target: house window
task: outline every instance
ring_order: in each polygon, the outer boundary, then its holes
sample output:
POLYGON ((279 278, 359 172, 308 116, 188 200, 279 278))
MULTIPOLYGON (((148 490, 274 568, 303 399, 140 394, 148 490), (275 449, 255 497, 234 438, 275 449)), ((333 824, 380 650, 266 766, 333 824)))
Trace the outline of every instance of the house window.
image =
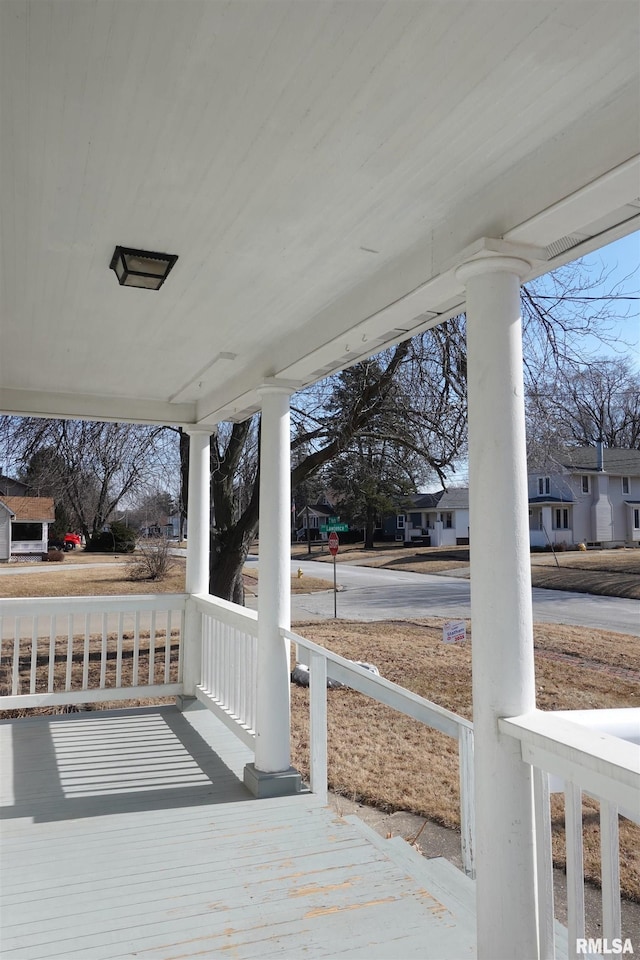
POLYGON ((452 529, 452 513, 449 512, 444 515, 444 525, 446 529, 452 529))
POLYGON ((398 514, 397 517, 396 525, 398 529, 404 529, 405 525, 405 515, 403 514, 398 514))
POLYGON ((640 529, 640 509, 635 508, 634 511, 634 529, 636 530, 640 529))
POLYGON ((590 479, 589 475, 583 475, 581 478, 581 489, 583 494, 590 494, 590 479))
POLYGON ((628 495, 630 492, 630 477, 622 477, 622 491, 623 495, 628 495))
POLYGON ((42 532, 42 523, 14 522, 12 525, 12 539, 15 541, 39 541, 43 539, 42 532))
POLYGON ((555 529, 569 529, 569 513, 568 509, 564 508, 557 508, 555 511, 555 529))
POLYGON ((550 477, 538 477, 538 494, 542 496, 543 495, 549 495, 550 491, 550 477))

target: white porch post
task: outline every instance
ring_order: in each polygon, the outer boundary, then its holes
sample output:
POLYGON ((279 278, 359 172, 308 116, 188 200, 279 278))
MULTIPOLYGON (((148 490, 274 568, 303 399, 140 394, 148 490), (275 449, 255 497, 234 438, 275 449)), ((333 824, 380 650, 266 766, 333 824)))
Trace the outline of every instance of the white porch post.
POLYGON ((249 789, 258 797, 282 795, 299 792, 301 784, 300 776, 290 765, 290 643, 280 635, 281 628, 290 628, 290 543, 291 495, 290 470, 290 388, 275 384, 266 384, 258 391, 262 401, 260 464, 258 643, 255 763, 245 766, 244 780, 249 789))
POLYGON ((476 774, 476 839, 478 960, 534 960, 539 956, 532 782, 529 767, 521 761, 520 744, 498 734, 497 718, 519 715, 535 708, 535 693, 522 352, 519 286, 530 265, 520 259, 502 256, 469 261, 458 268, 457 275, 466 285, 469 413, 469 456, 473 696, 476 774))
POLYGON ((209 593, 210 506, 210 431, 185 428, 189 436, 188 528, 186 571, 186 592, 189 596, 185 617, 183 664, 183 675, 184 697, 191 698, 195 696, 195 689, 200 680, 202 636, 201 617, 191 599, 192 594, 209 593))

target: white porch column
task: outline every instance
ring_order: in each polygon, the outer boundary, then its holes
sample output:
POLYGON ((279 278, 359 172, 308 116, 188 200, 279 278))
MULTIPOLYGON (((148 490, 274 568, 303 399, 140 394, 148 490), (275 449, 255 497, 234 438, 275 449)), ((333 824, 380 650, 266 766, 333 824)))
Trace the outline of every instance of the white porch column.
POLYGON ((519 743, 498 734, 497 718, 519 715, 535 708, 535 694, 522 350, 519 287, 530 264, 516 258, 498 256, 469 261, 458 268, 457 275, 466 285, 469 413, 469 458, 473 699, 476 778, 476 839, 478 960, 535 960, 539 957, 532 783, 529 768, 522 762, 519 743))
MULTIPOLYGON (((186 592, 190 596, 209 592, 210 507, 210 431, 194 428, 184 428, 189 435, 188 529, 186 569, 186 592)), ((201 616, 195 608, 193 602, 188 599, 185 620, 183 662, 184 697, 195 697, 195 686, 200 682, 202 638, 201 616)))
POLYGON ((265 384, 259 391, 262 402, 260 461, 258 643, 255 763, 245 766, 244 781, 251 791, 258 797, 282 795, 299 792, 301 784, 300 776, 290 765, 290 643, 279 635, 281 628, 290 628, 290 584, 291 570, 290 529, 291 507, 290 454, 290 388, 276 384, 265 384))

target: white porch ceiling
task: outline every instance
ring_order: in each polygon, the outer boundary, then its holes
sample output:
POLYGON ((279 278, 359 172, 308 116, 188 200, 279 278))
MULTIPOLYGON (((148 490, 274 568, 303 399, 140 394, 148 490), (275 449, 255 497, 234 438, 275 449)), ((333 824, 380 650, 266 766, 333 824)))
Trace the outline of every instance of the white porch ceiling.
POLYGON ((244 417, 257 406, 255 387, 272 376, 303 385, 459 310, 464 296, 450 269, 464 250, 500 249, 482 237, 530 246, 533 275, 640 226, 640 6, 636 1, 420 0, 189 0, 3 0, 0 4, 0 234, 1 244, 0 409, 5 412, 203 424, 244 417), (178 254, 178 263, 159 292, 119 287, 109 264, 116 244, 178 254))

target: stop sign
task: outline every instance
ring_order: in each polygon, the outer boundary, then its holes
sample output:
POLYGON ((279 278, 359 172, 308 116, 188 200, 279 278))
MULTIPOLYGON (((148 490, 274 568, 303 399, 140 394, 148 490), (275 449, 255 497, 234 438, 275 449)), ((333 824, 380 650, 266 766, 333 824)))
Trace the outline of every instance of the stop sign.
POLYGON ((333 532, 329 534, 328 540, 329 550, 332 556, 336 556, 338 552, 339 546, 339 539, 337 533, 333 532))

